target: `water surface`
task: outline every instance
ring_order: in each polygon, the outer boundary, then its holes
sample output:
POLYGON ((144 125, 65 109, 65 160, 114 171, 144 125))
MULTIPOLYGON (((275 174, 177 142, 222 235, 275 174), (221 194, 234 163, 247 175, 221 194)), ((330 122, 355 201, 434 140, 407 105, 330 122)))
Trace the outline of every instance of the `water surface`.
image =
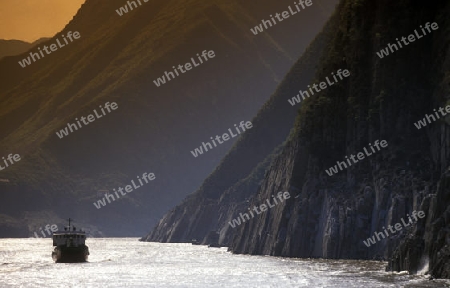
POLYGON ((51 259, 52 243, 50 238, 44 239, 28 238, 30 239, 0 239, 0 287, 178 287, 346 287, 450 287, 450 281, 444 280, 431 281, 422 276, 384 272, 386 262, 343 260, 314 260, 261 256, 235 255, 228 252, 226 248, 210 248, 188 244, 168 244, 140 242, 135 238, 91 238, 86 241, 91 253, 88 263, 56 264, 51 259))

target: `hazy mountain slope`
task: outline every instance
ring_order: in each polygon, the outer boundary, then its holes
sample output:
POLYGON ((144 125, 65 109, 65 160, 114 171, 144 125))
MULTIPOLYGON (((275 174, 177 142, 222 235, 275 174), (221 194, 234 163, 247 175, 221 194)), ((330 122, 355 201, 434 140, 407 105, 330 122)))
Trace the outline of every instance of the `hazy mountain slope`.
POLYGON ((179 205, 164 216, 150 234, 144 237, 142 240, 164 242, 187 242, 193 239, 201 240, 205 238, 210 231, 220 231, 220 244, 227 245, 234 230, 229 229, 228 221, 237 216, 242 209, 238 208, 248 204, 249 199, 254 193, 264 175, 265 170, 270 162, 266 157, 279 145, 285 140, 292 126, 297 113, 298 107, 292 107, 287 100, 297 93, 300 86, 308 85, 313 77, 315 68, 318 63, 326 39, 329 35, 321 32, 316 38, 302 56, 295 64, 275 92, 252 121, 255 127, 248 131, 224 158, 220 164, 195 193, 190 195, 179 205))
POLYGON ((20 162, 1 172, 1 177, 11 181, 2 187, 4 198, 2 214, 20 216, 22 211, 53 211, 63 219, 70 216, 82 223, 95 225, 110 235, 142 235, 147 227, 184 196, 196 188, 215 166, 234 142, 230 141, 195 159, 190 152, 212 136, 222 133, 237 123, 251 119, 273 91, 281 78, 324 23, 333 4, 314 5, 305 13, 281 23, 260 35, 255 36, 248 30, 275 11, 280 11, 292 3, 288 1, 275 4, 265 0, 255 6, 234 1, 154 1, 146 3, 121 17, 114 11, 127 2, 90 0, 84 4, 70 23, 52 39, 39 45, 50 45, 69 31, 79 31, 81 38, 24 68, 17 63, 29 54, 0 59, 0 72, 5 76, 0 78, 0 118, 1 154, 18 153, 23 157, 20 162), (156 180, 133 193, 98 210, 94 207, 93 202, 99 199, 98 190, 111 190, 124 185, 145 172, 155 172, 156 180), (184 63, 203 50, 214 50, 217 57, 157 88, 153 82, 172 66, 184 63), (54 133, 79 117, 86 116, 99 106, 112 101, 118 102, 119 109, 60 140, 54 133), (30 195, 39 200, 33 206, 16 199, 30 195), (296 31, 297 38, 277 36, 280 31, 292 35, 296 31), (299 35, 297 27, 308 27, 308 33, 299 35))
POLYGON ((25 52, 39 44, 49 39, 50 38, 40 38, 32 43, 24 42, 26 41, 16 40, 4 40, 0 39, 0 59, 4 57, 9 56, 18 55, 25 52))
POLYGON ((279 191, 289 191, 292 196, 286 203, 270 209, 263 215, 241 225, 229 248, 235 253, 265 254, 298 257, 377 259, 391 259, 390 268, 397 271, 408 270, 413 273, 427 266, 429 260, 429 269, 434 277, 450 277, 448 241, 450 228, 449 216, 449 184, 448 177, 450 137, 448 122, 438 120, 419 130, 413 124, 431 112, 449 103, 449 58, 450 23, 447 16, 450 10, 449 3, 437 2, 425 7, 414 1, 393 2, 342 0, 336 14, 338 22, 330 28, 333 39, 327 43, 316 77, 316 83, 338 69, 349 69, 351 76, 346 80, 321 92, 303 104, 296 123, 296 132, 289 140, 281 154, 269 170, 254 200, 248 205, 258 205, 279 191), (438 22, 439 29, 381 60, 375 53, 398 37, 409 35, 426 22, 438 22), (343 160, 346 155, 355 154, 376 141, 385 139, 389 143, 387 148, 332 176, 326 175, 325 170, 343 160), (393 226, 414 211, 424 211, 425 218, 408 227, 367 247, 363 242, 389 225, 393 226))

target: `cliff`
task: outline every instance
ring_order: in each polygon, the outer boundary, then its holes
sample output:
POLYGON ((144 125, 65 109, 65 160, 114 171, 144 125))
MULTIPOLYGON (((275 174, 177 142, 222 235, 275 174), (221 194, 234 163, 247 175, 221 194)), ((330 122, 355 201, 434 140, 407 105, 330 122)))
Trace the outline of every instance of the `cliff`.
POLYGON ((263 216, 241 225, 229 248, 235 253, 265 254, 295 257, 310 257, 390 260, 388 270, 429 271, 435 277, 449 277, 449 183, 448 179, 450 127, 446 121, 439 120, 419 130, 413 124, 435 109, 445 106, 449 99, 449 21, 445 16, 449 11, 450 5, 442 3, 423 7, 415 1, 390 2, 386 1, 348 1, 341 1, 338 10, 339 23, 332 28, 335 38, 328 43, 315 79, 323 79, 337 69, 348 69, 352 74, 347 80, 305 101, 296 122, 296 133, 289 141, 275 164, 271 166, 257 194, 256 205, 279 191, 289 191, 295 195, 283 205, 274 207, 263 216), (398 37, 411 34, 420 25, 437 21, 439 30, 381 60, 375 53, 398 37), (377 140, 387 140, 388 148, 332 176, 327 175, 324 170, 343 160, 346 155, 355 154, 377 140), (424 211, 425 218, 386 238, 380 236, 381 241, 367 247, 363 241, 387 227, 407 218, 414 211, 424 211))
MULTIPOLYGON (((223 218, 231 219, 251 207, 258 206, 281 191, 288 191, 291 196, 287 201, 272 208, 235 228, 229 248, 234 253, 240 253, 295 257, 310 257, 389 260, 388 270, 427 271, 434 277, 449 277, 449 249, 450 239, 449 194, 450 129, 448 121, 439 120, 417 130, 414 123, 449 103, 450 25, 447 15, 450 11, 450 4, 441 2, 427 3, 427 7, 415 1, 342 0, 324 32, 331 36, 324 45, 322 56, 316 70, 315 79, 306 83, 319 83, 339 69, 349 69, 351 76, 305 100, 302 104, 294 128, 282 150, 270 164, 258 188, 245 194, 249 202, 229 201, 218 206, 216 199, 229 195, 228 187, 241 179, 222 181, 227 175, 214 175, 216 180, 207 179, 203 187, 216 187, 215 196, 195 194, 164 218, 146 240, 161 241, 184 241, 191 236, 199 238, 207 234, 191 224, 200 223, 213 230, 222 231, 228 227, 223 218), (395 37, 408 36, 427 22, 438 22, 439 29, 381 59, 376 53, 395 41, 395 37), (343 160, 346 155, 356 154, 377 140, 387 140, 388 147, 329 177, 325 170, 343 160), (363 243, 373 235, 406 219, 414 211, 424 211, 424 218, 368 246, 363 243), (190 218, 182 211, 203 210, 205 200, 212 209, 190 218)), ((306 87, 292 79, 282 84, 293 86, 289 95, 285 95, 285 105, 289 106, 287 100, 306 87)), ((238 143, 222 162, 228 161, 231 155, 246 149, 238 143)), ((235 167, 245 165, 244 161, 233 159, 235 167)), ((268 138, 254 138, 253 143, 266 141, 268 138)), ((258 129, 271 129, 269 124, 258 129)), ((222 244, 229 244, 225 235, 222 244)))

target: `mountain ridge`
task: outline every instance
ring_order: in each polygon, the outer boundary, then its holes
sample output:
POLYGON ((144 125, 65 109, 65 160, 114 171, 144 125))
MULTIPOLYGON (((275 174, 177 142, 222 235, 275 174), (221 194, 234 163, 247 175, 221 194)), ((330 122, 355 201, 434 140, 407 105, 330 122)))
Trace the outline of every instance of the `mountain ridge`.
MULTIPOLYGON (((196 0, 180 4, 173 2, 153 1, 121 17, 114 10, 125 3, 117 0, 106 3, 96 0, 87 0, 69 24, 50 40, 39 45, 48 45, 69 31, 79 31, 81 38, 23 69, 18 64, 28 53, 0 59, 0 70, 6 75, 0 79, 1 91, 0 129, 2 138, 0 149, 1 153, 19 153, 23 158, 19 166, 3 171, 3 177, 11 181, 3 187, 8 196, 0 213, 7 215, 14 213, 7 203, 16 203, 13 194, 14 186, 21 185, 20 195, 35 194, 40 200, 32 209, 33 213, 55 209, 57 215, 68 213, 80 222, 93 224, 104 235, 142 235, 148 223, 154 223, 170 206, 196 188, 218 162, 232 144, 231 140, 208 153, 208 157, 194 158, 189 152, 202 141, 240 121, 250 119, 267 98, 294 58, 291 54, 305 48, 314 29, 287 43, 279 44, 286 39, 276 35, 277 30, 296 30, 296 23, 308 23, 317 30, 328 16, 319 5, 310 13, 279 28, 256 39, 248 36, 251 19, 267 13, 279 4, 255 5, 217 1, 206 3, 196 0), (144 172, 154 172, 157 178, 151 187, 143 187, 133 195, 98 212, 92 203, 98 199, 97 192, 118 187, 144 172), (166 70, 205 49, 215 50, 217 56, 214 60, 158 88, 151 82, 166 70), (61 140, 55 133, 80 116, 85 116, 108 101, 118 103, 119 109, 61 140), (115 225, 111 219, 116 219, 120 225, 115 225)), ((23 203, 18 203, 16 210, 30 209, 23 203)))
POLYGON ((18 55, 26 51, 27 51, 41 43, 49 39, 50 38, 43 37, 31 43, 25 41, 12 39, 8 40, 0 39, 0 59, 5 57, 10 56, 18 55))

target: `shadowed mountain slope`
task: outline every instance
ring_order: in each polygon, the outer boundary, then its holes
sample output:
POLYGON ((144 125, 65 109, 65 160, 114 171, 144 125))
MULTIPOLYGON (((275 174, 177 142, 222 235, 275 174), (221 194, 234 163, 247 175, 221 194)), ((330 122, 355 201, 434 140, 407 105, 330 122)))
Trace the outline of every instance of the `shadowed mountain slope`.
MULTIPOLYGON (((419 130, 413 124, 440 107, 450 104, 449 60, 450 22, 447 16, 450 11, 448 2, 433 2, 426 6, 416 1, 371 1, 342 0, 325 31, 330 37, 325 44, 313 83, 318 83, 339 69, 349 69, 351 76, 311 97, 302 104, 294 129, 279 155, 275 156, 258 189, 247 193, 248 203, 237 207, 233 215, 248 212, 247 208, 260 205, 280 191, 289 191, 291 198, 237 227, 229 249, 235 253, 257 254, 306 258, 313 257, 358 259, 390 259, 388 270, 407 270, 414 273, 422 269, 429 270, 432 276, 449 278, 450 200, 449 172, 450 150, 450 120, 438 119, 419 130), (346 155, 356 154, 377 140, 386 140, 389 146, 330 177, 324 170, 343 160, 346 155), (396 37, 408 36, 427 22, 437 22, 440 28, 381 59, 376 53, 394 41, 396 37), (423 211, 426 217, 386 237, 382 237, 374 244, 365 245, 363 241, 408 217, 414 211, 423 211)), ((165 237, 168 230, 159 228, 163 225, 169 228, 176 222, 169 218, 151 233, 150 240, 173 240, 165 237)), ((178 229, 176 240, 184 240, 180 235, 188 234, 192 230, 188 224, 185 229, 178 229)), ((232 151, 238 155, 243 148, 237 143, 232 151)), ((228 164, 238 167, 243 164, 237 158, 228 164)), ((224 189, 215 198, 225 197, 228 191, 224 189)), ((202 185, 215 186, 222 182, 207 182, 202 185)), ((242 179, 228 180, 227 184, 237 183, 242 179)), ((200 219, 189 219, 190 223, 199 223, 200 219)), ((254 142, 266 140, 255 137, 254 142)), ((295 88, 306 90, 304 85, 295 88)), ((204 195, 197 202, 208 198, 204 195)))
POLYGON ((450 234, 448 169, 450 158, 450 128, 447 121, 439 120, 420 130, 413 124, 435 109, 449 104, 450 38, 449 5, 441 2, 425 7, 414 1, 391 2, 387 1, 358 1, 346 0, 341 2, 338 9, 339 21, 331 30, 335 37, 327 45, 316 75, 316 82, 338 69, 348 68, 352 73, 347 81, 326 90, 304 103, 297 121, 295 135, 291 137, 277 161, 269 169, 253 204, 259 203, 279 191, 289 191, 295 196, 282 205, 275 206, 263 217, 259 217, 240 226, 230 248, 235 253, 263 254, 299 257, 345 258, 362 259, 390 259, 389 269, 397 271, 407 270, 414 274, 423 268, 435 277, 450 278, 448 241, 450 234), (437 22, 440 28, 381 60, 375 53, 398 37, 411 34, 427 22, 437 22), (330 177, 324 171, 347 155, 355 154, 371 143, 385 139, 389 147, 330 177), (376 243, 371 245, 367 239, 411 215, 422 210, 426 217, 386 237, 374 238, 376 243))
POLYGON ((297 93, 299 87, 308 85, 313 78, 315 69, 319 61, 326 38, 331 36, 321 33, 313 42, 289 72, 276 91, 252 121, 255 127, 245 133, 232 149, 224 158, 219 165, 196 192, 188 196, 182 203, 165 215, 151 233, 142 240, 164 242, 188 242, 192 239, 204 239, 210 231, 216 231, 220 233, 220 245, 228 245, 234 230, 230 229, 228 222, 235 218, 253 196, 255 191, 263 178, 265 170, 274 156, 274 149, 283 143, 292 127, 297 113, 297 107, 292 107, 287 100, 297 93))
POLYGON ((196 158, 189 152, 212 136, 222 133, 237 123, 251 119, 273 91, 281 78, 319 30, 333 9, 333 2, 319 1, 305 12, 289 19, 256 36, 249 31, 265 17, 292 4, 288 0, 277 3, 261 0, 258 5, 231 1, 149 1, 120 17, 115 11, 128 2, 115 0, 110 1, 88 0, 62 32, 38 47, 53 44, 69 31, 79 31, 81 38, 23 68, 17 62, 29 56, 29 52, 0 60, 0 106, 0 156, 18 152, 22 158, 20 162, 1 172, 1 178, 10 181, 2 184, 1 214, 20 219, 25 211, 36 214, 50 210, 63 219, 70 215, 81 223, 94 225, 107 235, 122 236, 140 235, 172 206, 200 185, 201 181, 210 173, 234 142, 230 141, 196 158), (125 186, 144 172, 155 173, 156 179, 138 190, 97 210, 92 204, 103 196, 97 192, 125 186), (159 87, 152 82, 174 66, 185 63, 204 50, 214 50, 216 57, 159 87), (87 116, 102 104, 117 101, 117 110, 61 139, 54 133, 83 116, 87 116), (30 203, 19 199, 34 199, 30 203))

